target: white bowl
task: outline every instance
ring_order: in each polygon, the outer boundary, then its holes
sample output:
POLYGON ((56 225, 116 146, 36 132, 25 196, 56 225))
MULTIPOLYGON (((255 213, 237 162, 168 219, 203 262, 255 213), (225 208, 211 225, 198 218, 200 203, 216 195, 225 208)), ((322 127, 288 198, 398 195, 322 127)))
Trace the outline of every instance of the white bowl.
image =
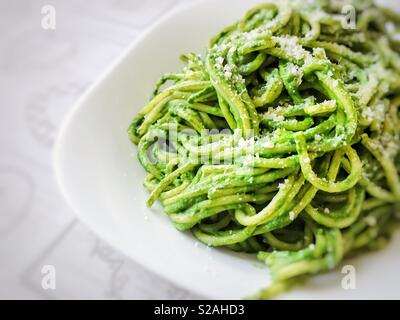
MULTIPOLYGON (((134 115, 146 104, 155 83, 163 73, 180 70, 179 54, 191 52, 204 52, 209 39, 222 28, 240 18, 245 11, 262 0, 211 0, 198 2, 172 11, 144 34, 95 82, 74 107, 64 123, 55 150, 55 165, 57 178, 63 194, 78 216, 100 236, 139 263, 176 284, 205 297, 222 299, 247 297, 269 284, 268 270, 252 256, 236 254, 223 250, 209 248, 199 243, 188 233, 180 233, 175 229, 159 206, 149 210, 145 205, 148 194, 141 185, 146 174, 137 160, 136 149, 128 139, 127 129, 134 115)), ((400 259, 395 246, 400 243, 398 236, 385 250, 362 257, 360 261, 345 262, 357 266, 357 290, 344 290, 341 285, 342 275, 339 269, 329 274, 317 277, 305 285, 284 296, 290 298, 400 298, 400 280, 398 273, 400 259)))

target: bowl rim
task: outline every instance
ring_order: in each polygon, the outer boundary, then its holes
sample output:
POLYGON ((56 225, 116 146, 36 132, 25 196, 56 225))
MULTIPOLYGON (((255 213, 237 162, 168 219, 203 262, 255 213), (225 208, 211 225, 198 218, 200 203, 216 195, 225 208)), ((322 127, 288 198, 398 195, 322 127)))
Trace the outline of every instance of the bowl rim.
POLYGON ((162 14, 152 23, 147 27, 116 57, 84 91, 76 101, 72 105, 63 119, 54 144, 52 152, 52 161, 53 171, 58 189, 62 196, 77 218, 86 225, 86 227, 98 237, 107 242, 107 244, 144 269, 148 270, 159 277, 188 292, 202 297, 213 298, 222 298, 213 294, 208 291, 206 296, 204 291, 195 286, 193 287, 187 283, 180 281, 174 282, 163 272, 161 268, 146 263, 144 259, 140 259, 139 255, 135 256, 126 253, 125 249, 118 247, 115 243, 115 239, 104 233, 100 233, 96 229, 92 227, 90 219, 86 217, 77 206, 62 177, 63 168, 62 161, 62 150, 66 139, 68 135, 68 130, 84 104, 100 84, 111 75, 115 68, 125 60, 134 50, 138 49, 143 41, 163 24, 167 22, 173 17, 193 8, 193 7, 207 3, 214 3, 216 0, 192 0, 194 1, 180 3, 162 14))

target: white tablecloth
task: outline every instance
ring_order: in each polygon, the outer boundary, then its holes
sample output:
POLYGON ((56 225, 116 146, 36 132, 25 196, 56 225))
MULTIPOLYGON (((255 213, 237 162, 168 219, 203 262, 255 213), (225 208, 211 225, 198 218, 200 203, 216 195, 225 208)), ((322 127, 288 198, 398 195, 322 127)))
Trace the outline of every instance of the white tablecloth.
POLYGON ((63 118, 73 103, 96 77, 147 27, 168 10, 187 0, 104 0, 100 1, 56 0, 46 2, 35 0, 22 0, 12 1, 0 0, 0 7, 0 224, 0 298, 51 299, 69 298, 164 299, 188 299, 194 296, 144 269, 99 239, 84 225, 78 221, 59 193, 52 170, 52 148, 63 118), (46 3, 53 5, 56 13, 56 30, 46 30, 42 28, 42 6, 46 3), (41 284, 43 276, 41 270, 44 265, 53 265, 56 269, 56 290, 44 290, 41 284))

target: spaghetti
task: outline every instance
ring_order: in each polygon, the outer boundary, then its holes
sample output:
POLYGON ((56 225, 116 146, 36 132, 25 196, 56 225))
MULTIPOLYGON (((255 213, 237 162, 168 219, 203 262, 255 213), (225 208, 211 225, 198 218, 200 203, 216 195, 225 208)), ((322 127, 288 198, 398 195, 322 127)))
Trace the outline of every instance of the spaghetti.
POLYGON ((170 219, 180 231, 190 230, 196 238, 208 245, 257 254, 270 268, 273 284, 267 289, 257 294, 256 298, 269 298, 296 283, 307 275, 335 268, 346 257, 362 250, 380 248, 387 240, 397 219, 400 200, 399 161, 400 126, 398 112, 400 101, 400 43, 394 35, 400 24, 400 17, 389 10, 377 7, 365 1, 353 3, 358 19, 355 29, 346 28, 339 10, 327 1, 301 2, 293 0, 262 4, 248 11, 240 21, 223 30, 211 40, 205 58, 192 53, 181 57, 187 66, 180 73, 164 75, 158 83, 149 104, 135 117, 129 129, 130 138, 138 147, 138 158, 148 174, 143 185, 151 192, 148 205, 159 199, 170 219))

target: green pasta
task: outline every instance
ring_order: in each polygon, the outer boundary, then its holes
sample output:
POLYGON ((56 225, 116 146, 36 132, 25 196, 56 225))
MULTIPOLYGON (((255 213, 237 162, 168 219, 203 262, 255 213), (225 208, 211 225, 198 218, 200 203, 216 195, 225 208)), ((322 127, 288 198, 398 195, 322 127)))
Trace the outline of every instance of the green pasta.
POLYGON ((197 239, 207 245, 255 254, 269 266, 273 282, 271 286, 255 295, 254 298, 271 298, 302 281, 309 275, 334 269, 347 257, 363 251, 380 248, 388 240, 399 217, 400 195, 400 122, 398 110, 400 103, 400 43, 395 34, 400 28, 400 16, 369 1, 351 1, 358 20, 354 28, 347 27, 340 8, 329 1, 281 1, 260 5, 248 11, 241 20, 223 30, 211 40, 204 58, 193 53, 181 57, 187 66, 179 73, 164 75, 157 84, 151 100, 134 119, 128 130, 131 141, 138 145, 138 159, 148 173, 144 185, 151 193, 147 205, 152 206, 158 199, 177 230, 190 230, 197 239))

